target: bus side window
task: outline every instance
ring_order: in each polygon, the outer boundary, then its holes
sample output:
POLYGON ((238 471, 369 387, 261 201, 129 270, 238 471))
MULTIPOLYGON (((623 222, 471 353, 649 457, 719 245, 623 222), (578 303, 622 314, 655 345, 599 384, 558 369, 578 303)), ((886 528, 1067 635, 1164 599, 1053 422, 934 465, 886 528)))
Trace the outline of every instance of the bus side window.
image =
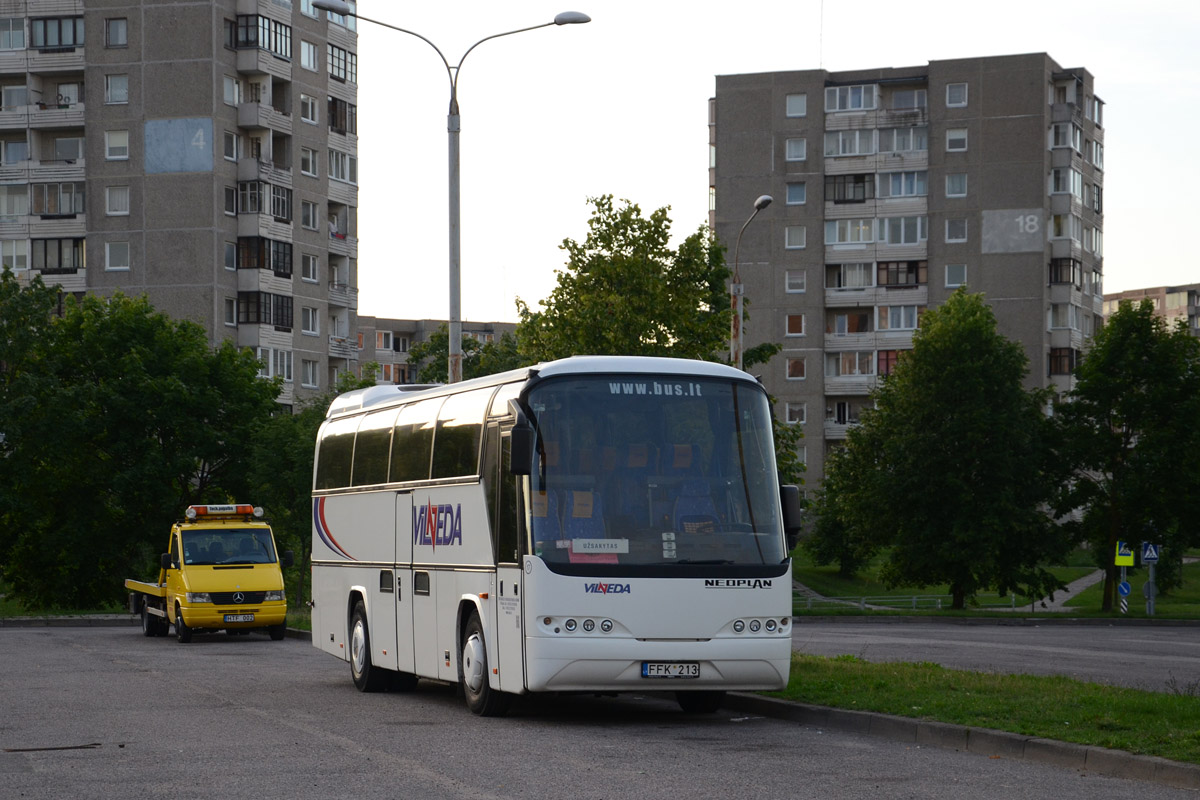
POLYGON ((508 470, 511 454, 510 437, 507 433, 502 436, 498 425, 492 422, 487 429, 482 472, 485 495, 491 522, 492 544, 497 563, 517 563, 520 558, 518 516, 516 505, 516 483, 520 478, 512 475, 508 470))

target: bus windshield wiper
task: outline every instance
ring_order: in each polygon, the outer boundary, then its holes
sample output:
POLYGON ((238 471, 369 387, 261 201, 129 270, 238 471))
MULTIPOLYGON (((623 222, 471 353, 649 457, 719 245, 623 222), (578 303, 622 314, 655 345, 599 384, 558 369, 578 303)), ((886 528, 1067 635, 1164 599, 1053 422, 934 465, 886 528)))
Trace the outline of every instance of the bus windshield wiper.
POLYGON ((675 562, 679 564, 700 565, 724 565, 736 563, 732 560, 726 559, 712 559, 708 560, 698 559, 682 559, 675 562))

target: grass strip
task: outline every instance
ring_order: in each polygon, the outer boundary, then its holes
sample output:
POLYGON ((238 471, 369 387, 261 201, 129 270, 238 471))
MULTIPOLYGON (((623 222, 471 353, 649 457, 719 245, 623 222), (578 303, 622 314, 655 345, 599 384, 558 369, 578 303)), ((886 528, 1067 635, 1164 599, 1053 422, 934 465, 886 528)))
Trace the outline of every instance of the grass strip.
POLYGON ((852 655, 825 657, 795 653, 788 688, 770 696, 822 706, 883 713, 926 720, 1006 731, 1019 734, 1162 757, 1177 761, 1200 764, 1200 682, 1169 685, 1166 692, 1153 692, 1084 682, 1061 676, 1014 675, 952 670, 933 663, 871 663, 852 655))

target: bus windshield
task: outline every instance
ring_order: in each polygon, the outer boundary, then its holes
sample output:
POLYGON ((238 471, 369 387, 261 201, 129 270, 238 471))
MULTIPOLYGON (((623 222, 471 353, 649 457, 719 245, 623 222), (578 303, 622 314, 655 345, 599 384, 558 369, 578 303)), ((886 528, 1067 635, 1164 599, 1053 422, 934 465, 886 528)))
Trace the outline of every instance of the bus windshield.
POLYGON ((182 531, 182 542, 184 554, 184 564, 192 565, 255 564, 276 562, 276 557, 270 531, 260 528, 248 529, 208 529, 188 530, 182 531))
POLYGON ((769 404, 765 392, 753 384, 723 379, 662 375, 595 376, 547 379, 531 388, 526 401, 537 436, 527 515, 533 551, 552 568, 565 564, 653 565, 779 565, 785 559, 769 404))

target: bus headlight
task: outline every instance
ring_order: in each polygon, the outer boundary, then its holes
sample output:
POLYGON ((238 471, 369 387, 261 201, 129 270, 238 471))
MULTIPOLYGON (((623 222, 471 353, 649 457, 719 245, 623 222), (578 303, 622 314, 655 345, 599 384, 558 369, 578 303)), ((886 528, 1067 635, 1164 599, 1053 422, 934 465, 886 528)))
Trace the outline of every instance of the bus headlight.
POLYGON ((749 628, 751 632, 757 633, 761 628, 761 624, 759 620, 751 620, 749 624, 749 628))
POLYGON ((189 592, 185 594, 187 603, 212 603, 211 595, 205 592, 189 592))
POLYGON ((606 619, 601 622, 600 626, 602 631, 606 633, 613 631, 613 621, 606 619))
POLYGON ((743 620, 738 620, 733 623, 733 630, 738 633, 742 633, 745 629, 745 624, 743 620))
POLYGON ((595 623, 592 619, 588 619, 583 622, 583 629, 587 632, 592 632, 595 627, 595 623))
POLYGON ((265 592, 264 601, 285 601, 285 594, 284 590, 274 590, 265 592))
POLYGON ((573 632, 577 629, 577 624, 576 620, 572 618, 573 619, 567 619, 564 624, 565 629, 569 632, 573 632))

